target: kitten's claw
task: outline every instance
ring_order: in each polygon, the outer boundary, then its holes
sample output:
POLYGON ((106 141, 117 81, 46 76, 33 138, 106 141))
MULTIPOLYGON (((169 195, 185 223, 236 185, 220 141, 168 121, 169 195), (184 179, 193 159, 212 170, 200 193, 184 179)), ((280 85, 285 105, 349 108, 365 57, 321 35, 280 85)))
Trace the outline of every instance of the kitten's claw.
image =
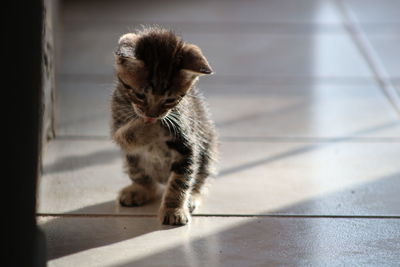
POLYGON ((195 209, 197 208, 196 204, 192 202, 190 202, 189 205, 189 212, 192 214, 195 209))
POLYGON ((193 213, 195 209, 196 210, 199 207, 201 202, 201 198, 200 194, 193 194, 190 199, 188 203, 188 206, 190 213, 193 213))
POLYGON ((170 209, 166 208, 161 210, 159 216, 162 223, 162 224, 167 225, 184 225, 190 222, 190 214, 188 210, 180 208, 172 209, 171 207, 170 209))

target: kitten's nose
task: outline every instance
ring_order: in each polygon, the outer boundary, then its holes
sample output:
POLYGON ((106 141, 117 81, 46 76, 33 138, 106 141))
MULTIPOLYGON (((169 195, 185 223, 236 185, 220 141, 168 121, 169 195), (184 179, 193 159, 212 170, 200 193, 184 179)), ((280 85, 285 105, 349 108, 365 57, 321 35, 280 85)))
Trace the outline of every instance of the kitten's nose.
POLYGON ((147 112, 145 112, 145 115, 149 118, 158 118, 159 116, 158 112, 152 111, 147 110, 147 112))
POLYGON ((146 117, 150 119, 157 119, 158 117, 158 115, 152 114, 146 114, 146 117))

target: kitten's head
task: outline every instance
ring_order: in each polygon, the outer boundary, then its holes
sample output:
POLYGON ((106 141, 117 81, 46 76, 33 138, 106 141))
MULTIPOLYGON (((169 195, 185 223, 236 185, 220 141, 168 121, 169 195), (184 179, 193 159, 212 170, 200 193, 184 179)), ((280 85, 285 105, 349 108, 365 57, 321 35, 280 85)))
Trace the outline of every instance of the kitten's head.
POLYGON ((200 49, 195 45, 184 42, 180 38, 170 31, 157 28, 151 28, 140 32, 124 34, 120 39, 118 48, 116 52, 116 69, 119 82, 118 88, 130 102, 136 113, 146 121, 152 121, 166 116, 171 109, 176 106, 189 91, 199 76, 213 73, 206 59, 202 54, 200 49))

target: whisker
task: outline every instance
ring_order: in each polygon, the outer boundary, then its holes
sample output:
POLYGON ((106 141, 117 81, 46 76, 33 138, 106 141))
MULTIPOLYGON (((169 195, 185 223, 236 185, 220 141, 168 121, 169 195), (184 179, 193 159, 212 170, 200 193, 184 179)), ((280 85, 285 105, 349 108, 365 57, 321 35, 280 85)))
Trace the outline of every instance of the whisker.
MULTIPOLYGON (((182 121, 189 121, 195 125, 197 131, 198 131, 202 134, 203 134, 207 133, 205 132, 203 127, 199 122, 198 120, 195 120, 189 117, 186 117, 182 120, 179 118, 177 114, 173 113, 172 112, 170 118, 175 120, 173 121, 178 124, 182 124, 182 121)), ((188 126, 189 128, 189 125, 185 125, 188 126)), ((182 117, 181 115, 180 117, 182 117)), ((192 128, 191 126, 190 128, 192 128)))
POLYGON ((168 128, 168 132, 171 133, 172 133, 171 130, 171 129, 168 123, 164 117, 162 120, 161 118, 161 123, 167 127, 168 128))
POLYGON ((164 121, 166 126, 167 126, 169 132, 175 136, 176 135, 172 124, 171 123, 168 117, 165 117, 161 120, 164 121))

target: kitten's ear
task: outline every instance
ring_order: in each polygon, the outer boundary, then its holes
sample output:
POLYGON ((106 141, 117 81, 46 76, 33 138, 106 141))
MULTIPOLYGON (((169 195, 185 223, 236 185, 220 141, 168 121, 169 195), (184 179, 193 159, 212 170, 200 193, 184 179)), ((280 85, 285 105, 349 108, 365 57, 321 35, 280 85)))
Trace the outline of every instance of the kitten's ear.
POLYGON ((118 46, 116 52, 115 50, 115 55, 119 57, 126 58, 135 58, 134 53, 136 41, 138 37, 136 34, 132 33, 128 33, 121 36, 118 42, 118 46))
POLYGON ((134 54, 135 52, 135 44, 138 37, 136 34, 132 33, 128 33, 120 37, 117 50, 115 52, 117 69, 121 68, 119 67, 124 67, 128 70, 133 71, 137 70, 138 68, 142 68, 145 66, 144 65, 143 61, 136 59, 134 54))
POLYGON ((193 76, 199 76, 204 75, 213 74, 213 71, 210 66, 207 60, 203 55, 199 47, 195 45, 191 44, 185 44, 183 48, 184 52, 183 57, 182 67, 182 71, 193 76))

